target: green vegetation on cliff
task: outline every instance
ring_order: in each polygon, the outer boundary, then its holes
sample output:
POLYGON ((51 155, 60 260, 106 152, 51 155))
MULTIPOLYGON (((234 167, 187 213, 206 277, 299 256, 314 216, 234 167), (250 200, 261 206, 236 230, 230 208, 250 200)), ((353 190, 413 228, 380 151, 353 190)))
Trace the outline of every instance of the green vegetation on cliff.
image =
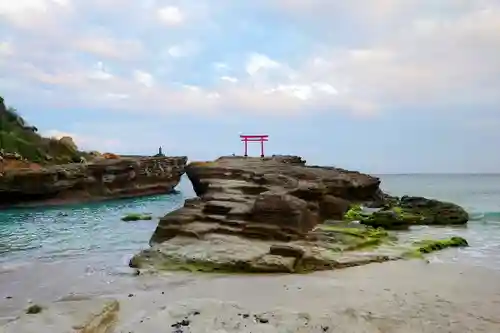
POLYGON ((15 108, 6 106, 3 97, 0 96, 0 150, 5 154, 16 154, 26 160, 32 162, 44 164, 59 164, 75 162, 79 162, 82 155, 74 146, 63 141, 53 138, 45 138, 38 134, 38 129, 34 126, 28 125, 24 119, 20 116, 15 108))

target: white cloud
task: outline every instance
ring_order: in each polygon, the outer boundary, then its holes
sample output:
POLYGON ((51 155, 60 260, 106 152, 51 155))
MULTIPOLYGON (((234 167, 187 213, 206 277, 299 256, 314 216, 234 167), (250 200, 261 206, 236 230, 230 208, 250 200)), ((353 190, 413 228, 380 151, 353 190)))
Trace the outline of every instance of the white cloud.
POLYGON ((75 133, 71 133, 63 131, 53 129, 47 131, 41 134, 47 137, 52 137, 58 139, 67 136, 71 137, 79 149, 89 151, 96 150, 97 146, 102 152, 112 152, 121 150, 123 147, 120 141, 116 139, 94 136, 84 135, 75 133))
POLYGON ((4 57, 11 56, 14 54, 14 49, 13 45, 9 42, 0 42, 0 57, 4 57))
POLYGON ((223 81, 232 82, 230 83, 235 83, 239 81, 237 78, 228 76, 222 76, 220 79, 223 81))
POLYGON ((0 18, 4 18, 11 23, 18 27, 26 29, 37 29, 52 27, 55 25, 50 22, 58 16, 62 19, 61 13, 65 11, 71 10, 71 3, 67 0, 18 0, 14 2, 10 1, 0 1, 0 18))
POLYGON ((88 78, 92 80, 101 80, 105 81, 109 80, 113 78, 112 74, 106 71, 102 62, 98 62, 95 67, 96 68, 92 70, 87 73, 87 78, 88 78))
POLYGON ((183 23, 185 19, 184 15, 178 7, 171 6, 168 6, 158 9, 158 16, 161 21, 165 24, 172 26, 178 25, 183 23))
POLYGON ((75 48, 81 51, 90 53, 104 58, 113 59, 128 59, 140 56, 143 52, 143 48, 140 42, 135 40, 118 40, 113 38, 96 36, 98 37, 88 37, 77 39, 74 43, 75 48))
POLYGON ((167 48, 166 52, 170 57, 177 58, 185 57, 194 55, 199 49, 199 47, 197 43, 190 41, 189 42, 185 42, 180 44, 173 45, 167 48))
POLYGON ((154 84, 154 80, 153 75, 147 72, 139 70, 135 70, 133 73, 134 77, 135 80, 139 83, 147 87, 152 87, 154 84))
POLYGON ((218 71, 224 72, 230 69, 229 65, 225 63, 221 62, 218 62, 213 64, 213 67, 218 71))
POLYGON ((31 12, 41 12, 43 13, 48 11, 51 5, 68 6, 69 2, 68 0, 19 0, 12 2, 4 1, 0 2, 0 15, 13 16, 19 15, 31 12))
MULTIPOLYGON (((0 43, 0 58, 15 51, 16 57, 9 58, 9 67, 1 66, 2 75, 18 85, 36 89, 38 84, 64 90, 64 94, 54 94, 59 101, 74 105, 157 112, 221 112, 228 110, 283 114, 308 110, 348 110, 360 116, 377 114, 388 108, 405 109, 416 105, 428 107, 445 105, 452 109, 466 101, 500 103, 500 39, 500 4, 493 0, 443 0, 438 3, 428 0, 354 0, 350 1, 322 0, 256 0, 248 9, 258 6, 275 14, 289 15, 297 26, 305 26, 301 34, 310 40, 310 47, 298 48, 296 54, 272 56, 266 43, 237 44, 247 49, 234 49, 234 35, 226 33, 230 23, 242 18, 239 1, 218 12, 220 5, 214 9, 204 0, 183 2, 182 10, 172 6, 154 9, 154 3, 132 7, 135 2, 124 0, 122 8, 132 14, 117 26, 93 27, 83 31, 77 30, 68 19, 77 20, 79 15, 64 16, 62 20, 51 19, 64 8, 74 8, 73 14, 90 15, 83 9, 86 2, 76 0, 63 5, 47 0, 16 1, 8 10, 5 4, 0 4, 0 15, 34 12, 52 18, 43 20, 44 24, 52 22, 55 33, 47 38, 9 37, 8 42, 0 43), (207 13, 213 13, 213 21, 198 20, 192 25, 183 25, 181 29, 166 30, 158 21, 171 26, 206 17, 207 13), (88 54, 107 62, 110 68, 101 65, 90 69, 88 54), (362 22, 354 29, 347 30, 349 22, 362 22), (225 9, 229 23, 219 20, 225 9), (338 31, 346 31, 340 38, 338 31), (164 105, 176 105, 166 109, 164 105), (256 50, 248 55, 247 50, 256 50)), ((105 0, 107 10, 122 2, 105 0)), ((90 16, 85 16, 80 24, 91 22, 90 16)), ((31 24, 38 20, 23 20, 31 24)), ((246 22, 249 30, 253 24, 246 22)))
POLYGON ((246 64, 246 71, 250 76, 254 75, 261 70, 275 69, 281 67, 281 64, 265 55, 256 53, 250 55, 246 64))

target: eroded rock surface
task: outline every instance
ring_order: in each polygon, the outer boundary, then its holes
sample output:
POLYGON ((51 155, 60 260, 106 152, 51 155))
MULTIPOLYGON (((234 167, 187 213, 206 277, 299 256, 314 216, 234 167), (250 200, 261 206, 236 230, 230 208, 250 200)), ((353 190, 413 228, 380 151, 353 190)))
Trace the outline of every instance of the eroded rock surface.
POLYGON ((131 266, 142 268, 147 267, 209 271, 282 272, 297 272, 335 268, 391 259, 391 255, 374 251, 356 254, 345 254, 343 250, 358 249, 378 242, 386 236, 375 239, 365 227, 353 236, 339 230, 324 232, 324 228, 316 228, 326 219, 340 219, 353 202, 383 203, 383 195, 379 188, 380 179, 364 174, 335 168, 307 166, 299 156, 277 156, 272 158, 223 157, 213 162, 193 162, 185 168, 199 198, 186 200, 184 207, 168 214, 161 220, 151 239, 152 248, 143 252, 132 259, 131 266))
POLYGON ((213 162, 195 162, 188 165, 186 171, 199 198, 186 201, 184 207, 165 216, 158 225, 151 242, 160 243, 178 235, 186 235, 200 238, 207 233, 234 234, 262 239, 287 241, 302 238, 317 225, 327 219, 341 219, 351 202, 381 201, 382 197, 379 189, 380 179, 368 175, 334 168, 311 167, 305 166, 305 162, 298 157, 281 156, 267 159, 253 158, 223 157, 213 162))
MULTIPOLYGON (((397 244, 393 236, 384 230, 365 225, 347 222, 335 225, 327 221, 344 219, 354 207, 368 206, 386 208, 391 204, 390 197, 381 192, 379 179, 365 174, 331 167, 306 166, 305 161, 295 156, 275 156, 271 158, 222 157, 212 162, 195 162, 188 165, 185 170, 199 197, 187 200, 183 207, 164 216, 160 221, 150 241, 151 248, 140 253, 131 260, 130 266, 137 268, 202 271, 259 272, 305 272, 347 267, 402 258, 409 253, 416 254, 415 244, 397 244)), ((425 215, 437 217, 442 216, 440 209, 429 201, 398 198, 398 202, 414 206, 405 208, 411 212, 424 208, 435 213, 425 215)), ((385 218, 385 222, 392 223, 394 219, 385 218)))
POLYGON ((58 204, 66 203, 138 196, 165 193, 172 191, 179 182, 184 170, 187 161, 187 157, 144 157, 142 158, 124 158, 109 160, 99 160, 89 164, 80 163, 52 166, 35 170, 26 169, 8 170, 0 178, 0 207, 58 204))

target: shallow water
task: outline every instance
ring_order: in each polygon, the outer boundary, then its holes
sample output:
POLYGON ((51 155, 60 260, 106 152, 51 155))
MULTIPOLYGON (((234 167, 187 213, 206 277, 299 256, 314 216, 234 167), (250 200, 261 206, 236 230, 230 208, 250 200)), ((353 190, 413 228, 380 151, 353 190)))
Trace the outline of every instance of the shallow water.
MULTIPOLYGON (((143 248, 147 247, 149 239, 155 228, 159 217, 181 206, 186 198, 194 196, 189 180, 184 177, 177 193, 152 197, 41 209, 12 210, 0 212, 0 271, 37 262, 58 263, 71 263, 72 271, 79 267, 84 271, 98 272, 108 274, 118 274, 126 271, 129 258, 143 248), (129 212, 150 213, 156 218, 150 221, 124 222, 119 219, 129 212)), ((470 211, 473 219, 467 227, 449 228, 416 227, 409 233, 401 233, 400 238, 420 238, 429 236, 462 235, 468 240, 471 246, 465 249, 444 251, 435 255, 432 259, 436 261, 465 263, 500 269, 500 175, 381 175, 383 189, 395 195, 421 195, 455 202, 464 206, 470 211)))
POLYGON ((380 176, 383 190, 395 195, 419 195, 453 202, 462 206, 469 212, 471 219, 466 227, 435 227, 421 226, 413 228, 410 233, 400 233, 400 238, 419 239, 430 237, 438 237, 452 235, 458 235, 464 237, 468 240, 470 247, 456 250, 443 251, 432 255, 430 259, 437 262, 454 262, 485 267, 500 270, 500 174, 471 174, 469 175, 388 175, 380 176))
MULTIPOLYGON (((67 261, 76 262, 81 261, 90 266, 95 270, 103 270, 109 273, 120 272, 128 263, 129 258, 140 250, 147 247, 149 239, 154 231, 160 217, 181 206, 186 198, 194 194, 188 183, 188 187, 184 191, 171 194, 87 204, 33 209, 16 209, 0 212, 0 267, 6 268, 27 264, 31 262, 52 262, 67 261), (149 221, 141 221, 125 222, 120 219, 128 213, 152 213, 153 219, 149 221)), ((187 184, 184 180, 180 188, 187 184)))

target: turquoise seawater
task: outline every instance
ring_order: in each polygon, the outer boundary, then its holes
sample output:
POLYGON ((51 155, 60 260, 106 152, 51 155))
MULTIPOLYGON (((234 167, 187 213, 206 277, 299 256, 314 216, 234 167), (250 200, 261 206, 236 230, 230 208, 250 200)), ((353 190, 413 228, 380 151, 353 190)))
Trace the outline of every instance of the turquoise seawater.
MULTIPOLYGON (((82 265, 92 270, 112 274, 125 270, 130 257, 141 249, 148 247, 148 241, 156 226, 159 217, 181 206, 186 198, 195 196, 188 180, 184 176, 177 193, 152 197, 41 209, 10 210, 0 212, 0 267, 4 267, 44 262, 66 262, 70 265, 82 265), (119 219, 129 212, 151 213, 155 218, 151 221, 123 222, 119 219)), ((500 269, 500 175, 382 175, 382 188, 393 195, 419 195, 452 201, 464 206, 471 214, 472 220, 467 227, 449 228, 416 227, 409 233, 403 233, 401 237, 417 237, 452 234, 462 235, 470 241, 470 248, 453 251, 445 251, 432 258, 438 261, 466 263, 500 269)))

